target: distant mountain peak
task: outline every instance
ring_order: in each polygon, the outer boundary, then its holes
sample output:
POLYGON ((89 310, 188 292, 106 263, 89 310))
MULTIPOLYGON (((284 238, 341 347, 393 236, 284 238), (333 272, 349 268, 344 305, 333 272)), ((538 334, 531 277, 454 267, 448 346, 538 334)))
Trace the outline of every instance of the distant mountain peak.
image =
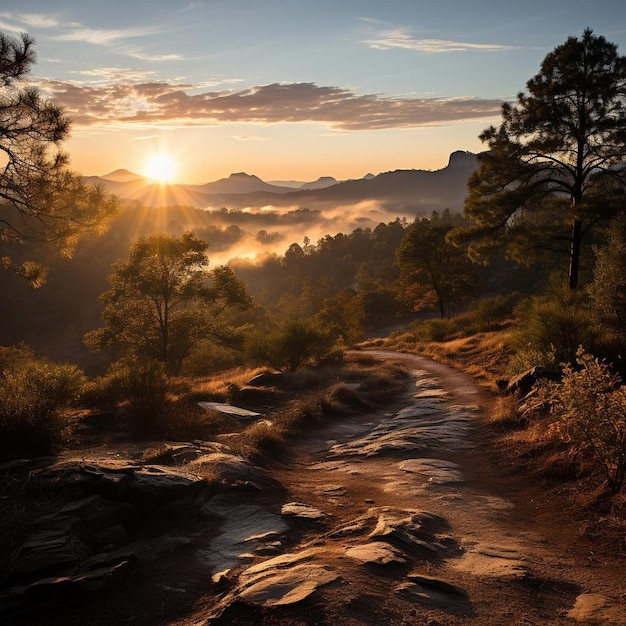
POLYGON ((451 153, 449 158, 448 167, 471 167, 476 168, 477 164, 477 159, 475 154, 471 152, 459 150, 451 153))
POLYGON ((109 180, 119 182, 125 182, 133 180, 143 179, 144 177, 138 174, 132 172, 126 169, 121 168, 100 177, 109 180))
POLYGON ((260 178, 255 175, 250 175, 245 172, 239 172, 235 173, 231 173, 228 179, 236 179, 257 180, 261 180, 260 178))
POLYGON ((300 190, 312 190, 321 189, 335 185, 339 182, 333 176, 321 176, 315 181, 305 183, 300 186, 300 190))

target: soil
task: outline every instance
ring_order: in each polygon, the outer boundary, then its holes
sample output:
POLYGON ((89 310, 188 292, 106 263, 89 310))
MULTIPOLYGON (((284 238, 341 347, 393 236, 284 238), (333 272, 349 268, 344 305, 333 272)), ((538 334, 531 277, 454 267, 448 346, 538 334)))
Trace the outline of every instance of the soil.
MULTIPOLYGON (((283 490, 242 493, 242 501, 251 502, 277 513, 284 502, 304 502, 328 514, 323 523, 299 522, 283 542, 288 553, 312 547, 321 548, 327 565, 339 572, 339 578, 292 606, 252 607, 236 601, 209 623, 294 625, 421 624, 432 626, 466 624, 488 625, 626 624, 626 560, 623 554, 594 545, 582 533, 580 513, 554 486, 517 471, 496 445, 493 427, 485 420, 494 397, 478 387, 470 376, 416 355, 372 351, 378 358, 398 360, 438 384, 424 389, 434 397, 443 389, 445 405, 453 412, 462 408, 471 418, 461 446, 432 446, 426 451, 396 450, 391 453, 354 458, 333 454, 334 447, 352 443, 414 401, 415 388, 384 411, 344 417, 309 432, 290 447, 289 461, 275 462, 267 470, 282 484, 283 490), (412 554, 402 562, 368 566, 345 556, 349 541, 338 540, 333 532, 374 511, 427 511, 445 520, 435 534, 442 548, 433 558, 412 554), (434 458, 442 467, 459 472, 443 476, 397 470, 399 464, 434 458)), ((218 584, 211 582, 211 575, 191 551, 207 545, 221 530, 215 527, 199 529, 192 549, 135 569, 131 576, 86 605, 54 615, 38 616, 31 624, 102 626, 117 624, 190 626, 205 623, 216 602, 232 588, 233 580, 218 584)))

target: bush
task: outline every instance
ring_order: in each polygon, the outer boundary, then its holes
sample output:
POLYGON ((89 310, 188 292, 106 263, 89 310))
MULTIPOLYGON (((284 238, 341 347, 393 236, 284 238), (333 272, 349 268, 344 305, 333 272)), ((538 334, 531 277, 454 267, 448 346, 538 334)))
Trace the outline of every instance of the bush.
POLYGON ((556 420, 552 426, 552 430, 560 439, 569 443, 575 453, 590 459, 603 474, 609 490, 613 494, 620 490, 626 475, 626 391, 617 375, 611 372, 608 366, 580 348, 576 355, 576 368, 566 364, 562 382, 546 384, 541 392, 556 420))
POLYGON ((28 350, 14 349, 10 352, 6 349, 2 352, 0 380, 0 453, 4 456, 34 456, 54 453, 61 441, 64 424, 65 411, 78 397, 85 382, 83 372, 74 365, 53 363, 43 359, 36 359, 28 350))
POLYGON ((434 318, 416 324, 416 335, 420 340, 428 342, 443 342, 456 336, 461 331, 461 327, 457 319, 453 318, 434 318))
POLYGON ((331 342, 329 336, 320 330, 313 324, 307 321, 290 321, 275 329, 269 330, 260 330, 248 339, 247 352, 251 358, 268 365, 279 371, 294 371, 307 362, 318 361, 328 353, 331 348, 331 342))
POLYGON ((594 350, 597 342, 597 333, 594 327, 594 322, 584 295, 578 292, 573 292, 566 287, 554 289, 551 295, 532 298, 521 303, 516 309, 516 314, 522 321, 519 329, 512 337, 513 348, 518 352, 518 360, 526 366, 540 365, 547 367, 558 367, 562 363, 575 363, 578 346, 582 345, 589 350, 594 350), (526 363, 525 355, 532 356, 533 363, 526 363))
POLYGON ((490 298, 486 298, 475 301, 470 307, 471 314, 470 315, 472 321, 478 330, 488 330, 494 325, 512 317, 515 307, 520 300, 521 296, 518 292, 507 294, 503 294, 490 298))
POLYGON ((122 404, 127 404, 128 412, 137 430, 143 431, 153 429, 159 417, 165 412, 169 387, 164 363, 150 359, 144 359, 133 356, 124 358, 111 364, 105 376, 99 377, 90 382, 86 387, 83 397, 83 402, 90 406, 105 409, 110 409, 122 404))

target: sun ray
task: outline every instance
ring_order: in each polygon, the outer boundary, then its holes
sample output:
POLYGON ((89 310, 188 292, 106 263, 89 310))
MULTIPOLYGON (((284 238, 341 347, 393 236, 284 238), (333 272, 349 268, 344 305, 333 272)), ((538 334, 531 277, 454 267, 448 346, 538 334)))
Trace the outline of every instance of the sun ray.
POLYGON ((146 176, 152 180, 160 184, 168 184, 172 183, 176 173, 176 162, 168 153, 161 152, 151 156, 146 163, 144 170, 146 176))

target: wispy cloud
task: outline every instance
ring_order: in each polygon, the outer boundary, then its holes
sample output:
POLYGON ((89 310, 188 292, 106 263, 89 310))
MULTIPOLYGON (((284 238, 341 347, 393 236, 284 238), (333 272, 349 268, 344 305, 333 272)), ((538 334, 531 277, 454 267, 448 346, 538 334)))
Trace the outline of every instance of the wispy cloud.
POLYGON ((73 74, 84 76, 90 79, 104 83, 135 82, 148 80, 155 73, 148 70, 141 70, 126 68, 104 67, 73 72, 73 74))
POLYGON ((231 137, 237 141, 266 141, 267 137, 252 135, 237 135, 235 136, 231 137))
POLYGON ((147 36, 156 34, 160 31, 152 27, 117 29, 106 29, 92 28, 80 25, 77 25, 68 32, 59 34, 54 38, 60 41, 78 41, 85 42, 97 45, 105 45, 115 41, 147 36))
POLYGON ((314 83, 276 83, 238 90, 206 91, 191 94, 194 85, 163 82, 133 82, 110 84, 83 84, 60 81, 48 81, 41 84, 47 95, 63 107, 76 124, 86 126, 107 124, 124 125, 171 125, 185 126, 239 123, 273 124, 278 123, 318 123, 338 130, 347 131, 414 127, 496 117, 500 114, 501 100, 465 97, 453 98, 394 98, 375 95, 359 95, 348 89, 336 87, 319 86, 314 83))
POLYGON ((119 49, 119 51, 131 57, 139 60, 155 62, 160 62, 180 60, 185 59, 184 55, 176 53, 166 54, 150 54, 138 48, 132 47, 127 47, 119 49))
POLYGON ((498 44, 476 43, 472 43, 438 39, 420 39, 413 37, 408 29, 402 28, 383 31, 371 38, 364 40, 371 48, 383 50, 394 48, 400 48, 418 52, 434 54, 432 53, 465 52, 471 50, 475 50, 489 52, 495 52, 513 49, 512 46, 498 44))
POLYGON ((55 17, 49 15, 29 13, 29 14, 20 14, 21 21, 27 25, 32 27, 45 29, 46 28, 53 28, 59 26, 59 20, 55 17))

